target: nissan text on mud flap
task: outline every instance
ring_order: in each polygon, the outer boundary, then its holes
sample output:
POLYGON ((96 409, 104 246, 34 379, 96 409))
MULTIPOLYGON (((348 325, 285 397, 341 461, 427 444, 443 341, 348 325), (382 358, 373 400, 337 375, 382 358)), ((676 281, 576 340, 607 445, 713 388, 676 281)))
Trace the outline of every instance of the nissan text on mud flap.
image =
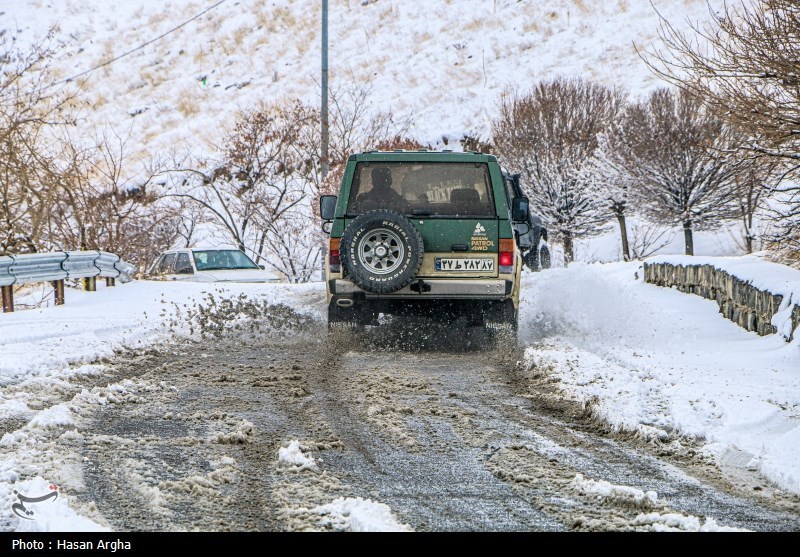
POLYGON ((528 222, 528 199, 522 196, 509 197, 506 176, 494 156, 485 154, 424 151, 372 151, 349 156, 338 196, 321 196, 320 213, 330 234, 325 266, 329 327, 351 329, 377 324, 380 314, 392 316, 418 314, 464 326, 483 327, 493 334, 504 330, 514 335, 517 327, 522 259, 515 228, 528 222))

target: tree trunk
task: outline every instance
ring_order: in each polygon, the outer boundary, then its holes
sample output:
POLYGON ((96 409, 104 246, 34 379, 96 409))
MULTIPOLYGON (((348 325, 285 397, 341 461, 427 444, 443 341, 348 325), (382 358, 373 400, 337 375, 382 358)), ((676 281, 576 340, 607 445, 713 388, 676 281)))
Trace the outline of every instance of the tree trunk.
POLYGON ((256 264, 260 264, 262 257, 263 250, 266 238, 266 231, 262 231, 262 232, 258 247, 258 251, 256 255, 257 256, 256 260, 256 264))
POLYGON ((693 237, 692 230, 692 220, 686 220, 683 224, 685 243, 685 255, 694 255, 693 237))
POLYGON ((753 251, 753 239, 754 239, 752 234, 753 216, 752 212, 744 215, 745 243, 746 254, 751 254, 753 251))
POLYGON ((574 261, 574 253, 573 240, 572 236, 571 231, 566 231, 562 233, 563 235, 563 246, 564 248, 565 266, 574 261))
POLYGON ((622 250, 623 257, 626 262, 630 260, 630 255, 629 244, 626 225, 626 221, 625 217, 623 213, 619 213, 616 215, 619 223, 621 236, 622 250))

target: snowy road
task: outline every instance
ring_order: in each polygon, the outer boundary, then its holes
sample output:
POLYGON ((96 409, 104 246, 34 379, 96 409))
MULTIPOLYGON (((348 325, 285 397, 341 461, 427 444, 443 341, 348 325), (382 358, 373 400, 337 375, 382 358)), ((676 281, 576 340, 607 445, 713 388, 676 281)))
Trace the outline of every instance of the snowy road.
POLYGON ((485 340, 454 323, 441 330, 416 322, 380 327, 354 339, 327 338, 324 285, 199 285, 140 281, 91 293, 71 292, 69 305, 5 314, 0 325, 0 432, 0 531, 130 530, 403 530, 715 529, 800 530, 800 369, 797 340, 756 336, 719 317, 715 303, 643 283, 637 264, 575 265, 525 277, 518 349, 487 350, 485 340), (30 521, 13 513, 17 492, 37 498, 55 487, 59 489, 58 501, 37 507, 30 521))
POLYGON ((725 477, 690 446, 611 433, 582 407, 556 394, 548 370, 525 366, 521 350, 486 351, 477 337, 466 352, 451 349, 464 343, 464 332, 436 331, 436 342, 420 340, 413 327, 390 335, 380 329, 354 339, 326 338, 323 323, 314 323, 306 335, 288 341, 269 334, 248 342, 221 338, 201 344, 187 343, 115 360, 104 378, 124 387, 124 402, 93 407, 91 426, 72 444, 87 484, 77 499, 95 502, 97 512, 116 530, 300 530, 304 529, 523 530, 706 529, 799 530, 797 498, 764 495, 725 477))

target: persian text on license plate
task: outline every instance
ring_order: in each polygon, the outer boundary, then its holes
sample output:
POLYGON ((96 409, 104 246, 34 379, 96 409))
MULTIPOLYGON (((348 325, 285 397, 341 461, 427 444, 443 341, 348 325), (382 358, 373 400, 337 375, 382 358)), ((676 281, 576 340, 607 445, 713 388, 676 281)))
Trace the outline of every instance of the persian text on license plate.
POLYGON ((445 272, 489 272, 494 271, 494 260, 490 258, 435 258, 435 270, 445 272))

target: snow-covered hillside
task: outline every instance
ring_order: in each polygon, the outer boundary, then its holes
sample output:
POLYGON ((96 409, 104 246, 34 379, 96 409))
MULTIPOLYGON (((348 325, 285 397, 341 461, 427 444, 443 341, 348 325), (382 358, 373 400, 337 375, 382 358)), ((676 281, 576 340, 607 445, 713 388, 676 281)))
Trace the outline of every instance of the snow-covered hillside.
MULTIPOLYGON (((634 47, 650 48, 657 39, 658 18, 655 9, 680 28, 709 16, 706 0, 552 0, 548 2, 522 2, 515 0, 336 0, 329 3, 330 75, 333 90, 355 82, 370 87, 373 107, 413 120, 410 136, 435 146, 467 134, 486 138, 499 98, 505 90, 526 90, 539 80, 561 75, 576 75, 621 87, 636 95, 661 85, 638 56, 634 47)), ((166 149, 207 146, 219 140, 220 131, 236 109, 252 106, 259 98, 272 103, 295 97, 314 104, 319 103, 321 2, 309 0, 225 0, 221 2, 189 0, 108 2, 101 0, 0 0, 0 31, 24 44, 56 25, 66 45, 57 64, 57 79, 66 80, 133 50, 130 54, 75 79, 84 91, 85 132, 108 124, 124 135, 131 131, 130 148, 144 157, 166 149)))

